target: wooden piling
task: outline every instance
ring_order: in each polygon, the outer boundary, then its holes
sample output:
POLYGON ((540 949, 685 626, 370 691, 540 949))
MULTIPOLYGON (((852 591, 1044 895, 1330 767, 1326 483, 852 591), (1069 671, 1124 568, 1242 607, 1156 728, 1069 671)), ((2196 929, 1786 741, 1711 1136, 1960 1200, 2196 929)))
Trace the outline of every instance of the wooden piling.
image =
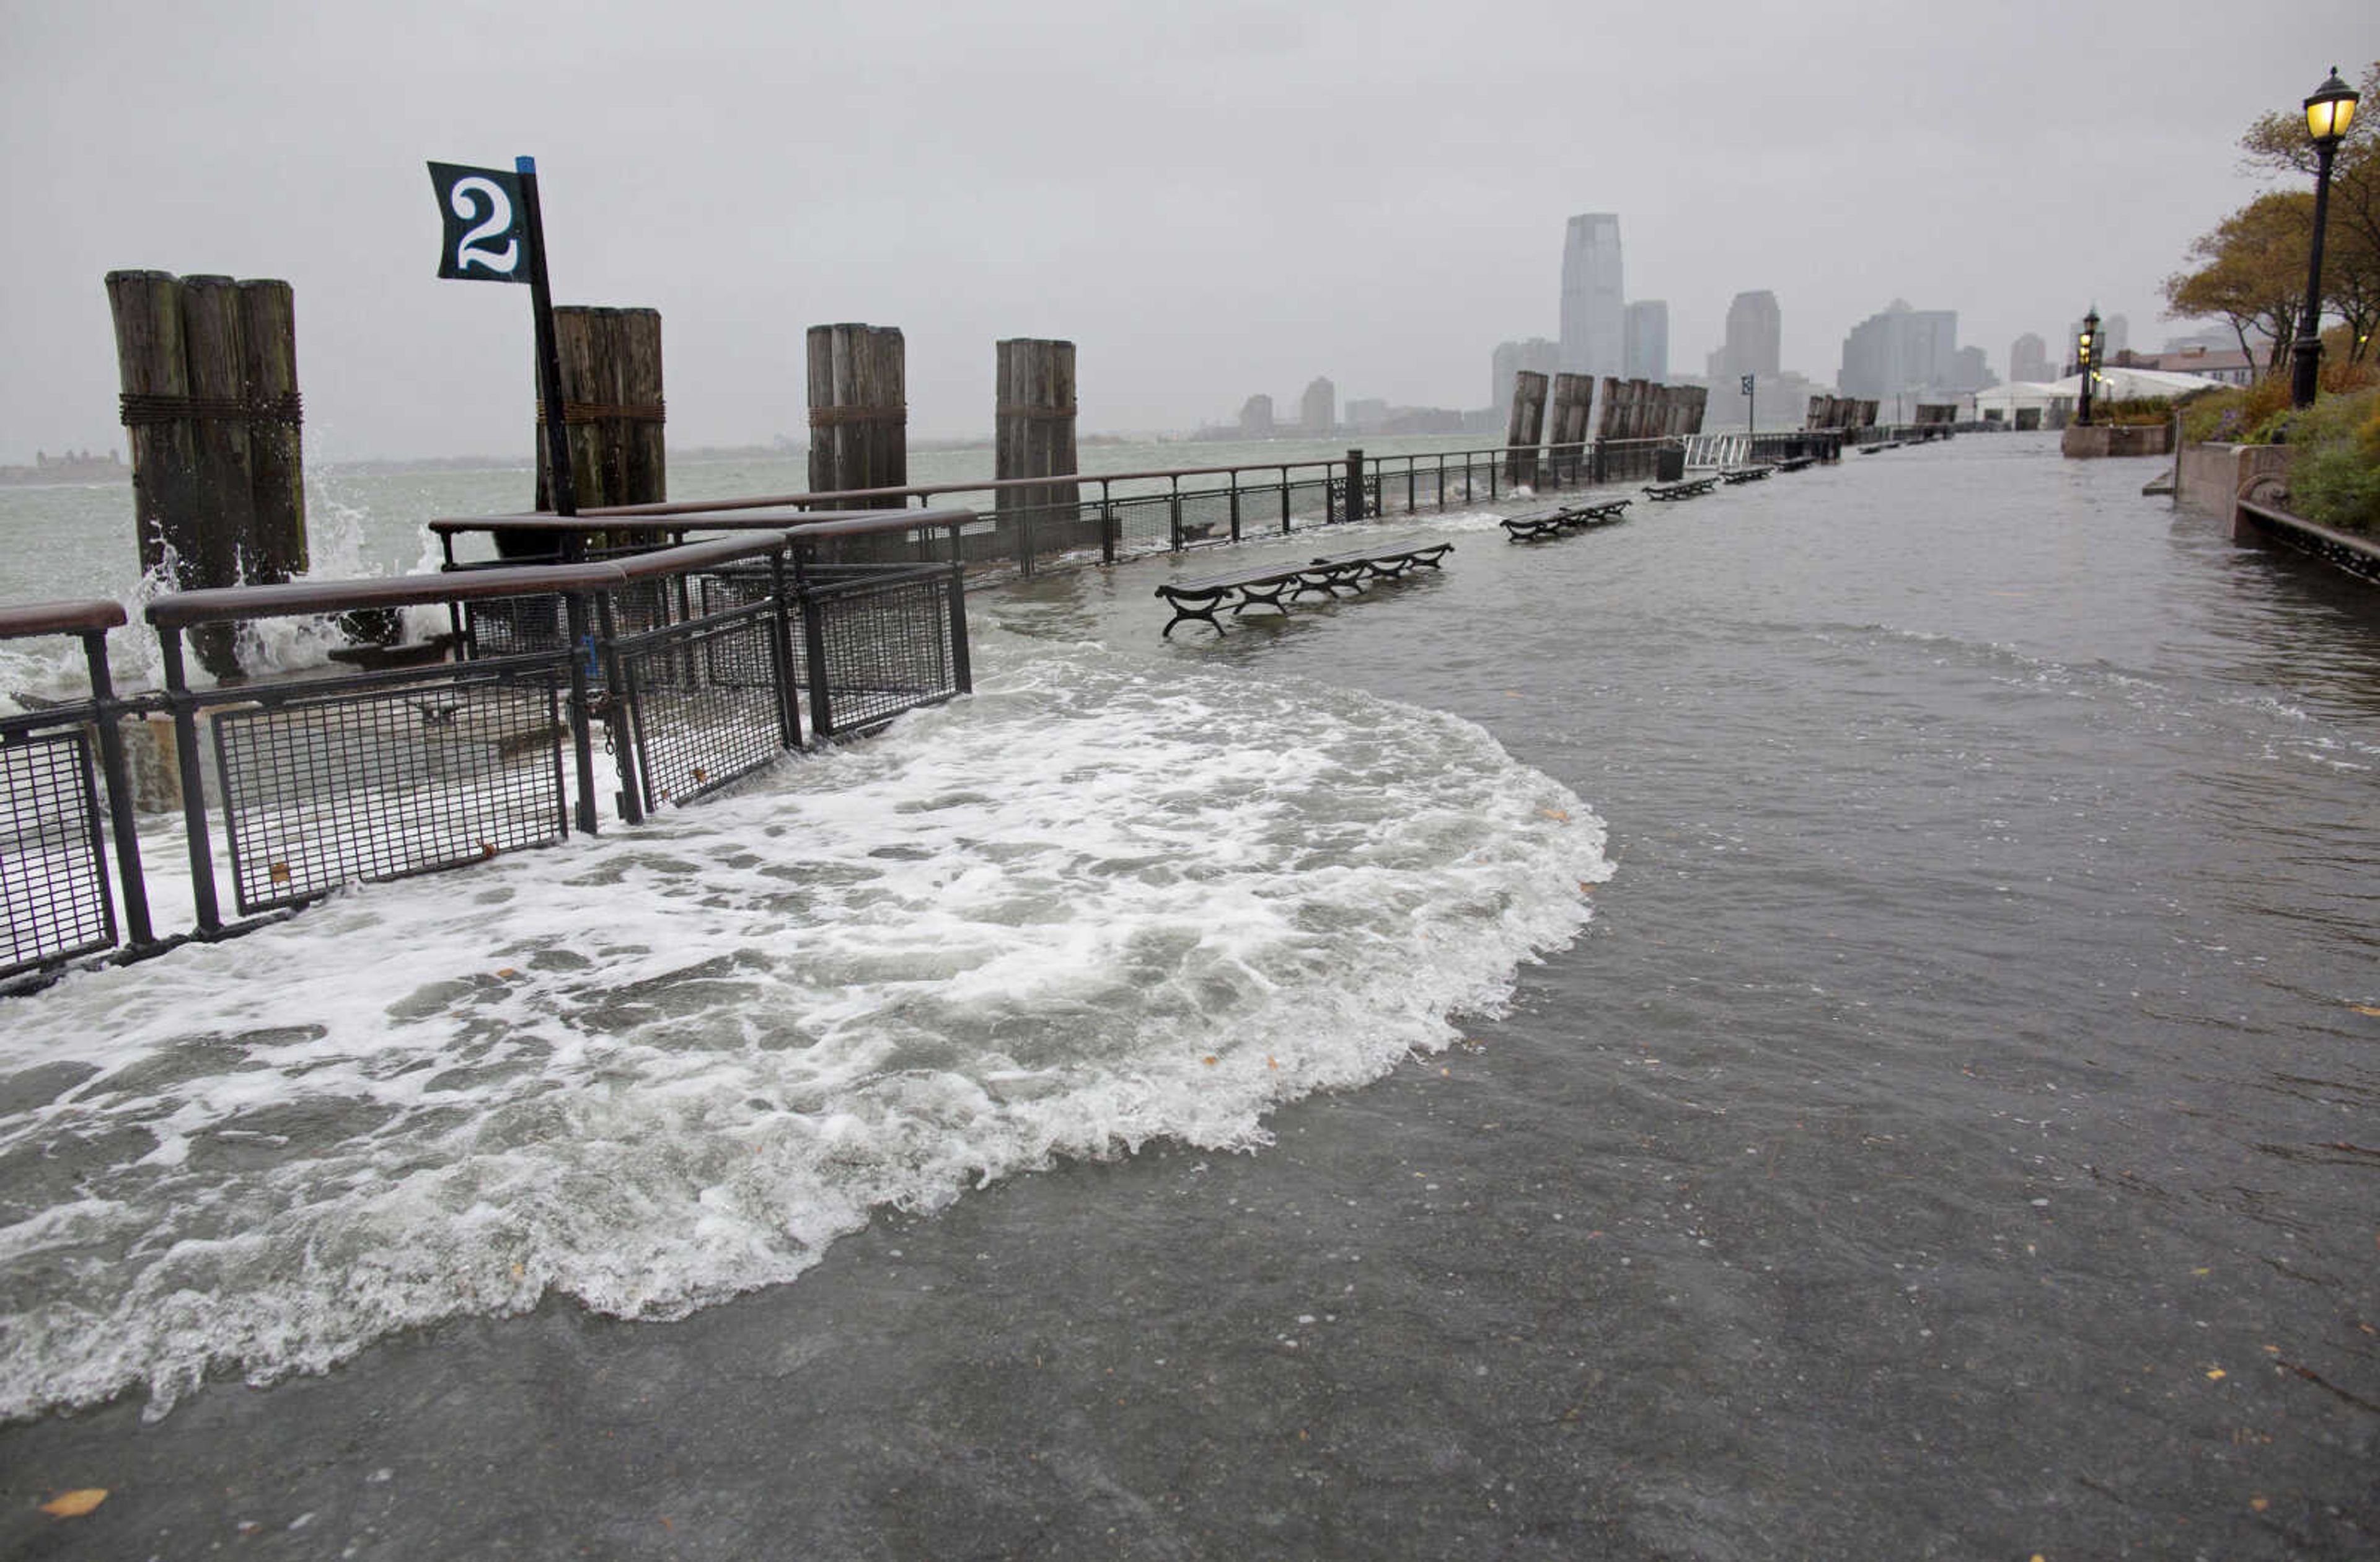
POLYGON ((287 281, 251 278, 238 283, 243 382, 252 482, 252 527, 246 580, 255 583, 283 582, 305 572, 309 564, 303 476, 301 421, 294 335, 294 292, 287 281))
POLYGON ((1575 373, 1555 373, 1551 383, 1550 414, 1548 442, 1552 453, 1552 481, 1558 484, 1575 483, 1582 474, 1582 447, 1588 436, 1588 421, 1593 394, 1593 377, 1575 373))
MULTIPOLYGON (((660 313, 655 310, 565 305, 554 310, 554 325, 564 397, 564 419, 576 498, 581 509, 610 506, 661 503, 666 500, 665 406, 663 401, 660 313)), ((538 437, 536 508, 551 508, 551 476, 548 441, 538 437)), ((538 428, 543 430, 543 408, 540 406, 538 428)))
MULTIPOLYGON (((811 326, 808 334, 808 397, 810 424, 809 490, 819 494, 906 485, 905 339, 901 330, 855 323, 811 326)), ((857 507, 903 507, 904 499, 893 497, 854 502, 857 507)))
POLYGON ((1540 444, 1548 386, 1547 375, 1538 372, 1524 370, 1516 372, 1509 418, 1506 465, 1507 481, 1514 486, 1534 485, 1537 480, 1538 447, 1540 444))
MULTIPOLYGON (((306 553, 292 295, 285 282, 209 276, 180 278, 157 271, 117 271, 105 275, 116 337, 123 419, 133 458, 137 548, 144 574, 171 561, 173 585, 191 589, 285 580, 306 567, 306 553)), ((191 637, 202 664, 221 678, 237 673, 229 629, 211 625, 191 637)))
MULTIPOLYGON (((1070 476, 1077 471, 1075 347, 1072 341, 1014 338, 995 343, 995 479, 1007 480, 1070 476)), ((1097 520, 1087 534, 1079 534, 1079 484, 1068 482, 996 490, 996 515, 1027 571, 1036 554, 1099 541, 1097 520)))
POLYGON ((197 502, 196 435, 188 409, 188 374, 183 348, 182 294, 178 277, 159 271, 115 271, 104 277, 115 325, 122 397, 122 415, 131 456, 139 559, 144 575, 156 570, 173 556, 178 584, 199 585, 200 513, 197 502))

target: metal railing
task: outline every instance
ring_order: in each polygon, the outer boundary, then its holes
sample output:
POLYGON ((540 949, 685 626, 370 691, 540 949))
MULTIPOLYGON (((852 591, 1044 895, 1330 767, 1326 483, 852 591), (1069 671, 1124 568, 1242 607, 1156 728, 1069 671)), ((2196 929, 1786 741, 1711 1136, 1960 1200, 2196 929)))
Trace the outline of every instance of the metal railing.
MULTIPOLYGON (((719 790, 805 743, 836 740, 971 689, 962 571, 956 562, 818 563, 820 547, 917 525, 919 518, 880 515, 741 534, 571 563, 475 568, 427 576, 228 588, 173 593, 147 607, 163 653, 164 690, 120 699, 107 677, 106 637, 127 620, 112 602, 0 609, 0 639, 75 634, 86 646, 91 693, 83 700, 0 720, 0 897, 7 913, 0 980, 127 946, 134 956, 227 932, 216 867, 220 842, 237 918, 275 916, 350 882, 390 880, 458 866, 598 829, 597 728, 616 772, 615 813, 625 824, 719 790), (443 609, 454 631, 413 651, 438 659, 197 689, 188 679, 186 642, 195 635, 279 617, 382 620, 407 608, 443 609), (154 714, 168 719, 195 928, 161 942, 152 931, 123 723, 154 714), (107 824, 126 915, 115 916, 107 824)), ((972 513, 941 512, 951 551, 972 513)))
POLYGON ((5 937, 0 937, 0 979, 115 946, 121 932, 144 944, 151 936, 134 810, 106 657, 106 634, 127 621, 122 606, 111 602, 72 602, 0 608, 0 640, 71 636, 82 642, 91 690, 85 699, 0 719, 0 905, 6 911, 5 937), (121 926, 110 882, 106 836, 111 832, 124 902, 121 926), (100 778, 109 777, 103 814, 100 778))
POLYGON ((552 534, 557 555, 586 556, 636 520, 649 532, 678 541, 698 533, 868 518, 878 524, 845 545, 821 549, 821 562, 855 563, 931 558, 1023 573, 1237 543, 1355 519, 1439 513, 1512 497, 1516 472, 1534 493, 1656 480, 1663 453, 1682 450, 1682 439, 1647 438, 1515 449, 1500 445, 1443 452, 1346 457, 1278 463, 1038 477, 603 507, 567 519, 544 515, 443 518, 430 522, 450 568, 475 567, 457 546, 466 538, 507 536, 514 546, 552 534), (956 494, 975 501, 969 520, 953 530, 941 524, 936 504, 956 494), (907 533, 882 525, 887 512, 914 505, 907 533))

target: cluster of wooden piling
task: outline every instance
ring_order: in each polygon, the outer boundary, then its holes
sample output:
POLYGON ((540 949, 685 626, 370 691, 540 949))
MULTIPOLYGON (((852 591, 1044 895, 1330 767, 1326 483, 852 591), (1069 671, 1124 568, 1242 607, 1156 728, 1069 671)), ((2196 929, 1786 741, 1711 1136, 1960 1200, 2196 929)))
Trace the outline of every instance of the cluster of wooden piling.
MULTIPOLYGON (((118 270, 104 278, 115 324, 121 388, 121 415, 131 451, 139 555, 144 574, 166 566, 182 590, 288 579, 307 567, 293 293, 287 282, 118 270)), ((202 638, 199 653, 219 674, 233 669, 228 639, 202 638)))
MULTIPOLYGON (((995 479, 1009 480, 1071 474, 1077 471, 1075 348, 1070 341, 1016 338, 996 343, 995 479)), ((1077 511, 1080 484, 1069 482, 997 490, 996 509, 1002 517, 1017 512, 1062 510, 1070 520, 1077 511)))
POLYGON ((1606 440, 1630 440, 1681 437, 1701 433, 1708 392, 1706 386, 1666 386, 1639 378, 1624 380, 1604 376, 1597 437, 1606 440))
POLYGON ((1579 481, 1585 447, 1587 439, 1594 384, 1593 376, 1571 373, 1556 373, 1552 381, 1548 458, 1553 469, 1548 479, 1557 486, 1572 486, 1579 481))
POLYGON ((1876 426, 1878 407, 1877 400, 1851 398, 1821 394, 1810 397, 1805 428, 1809 430, 1853 429, 1876 426))
MULTIPOLYGON (((650 308, 558 307, 552 311, 564 399, 563 414, 576 501, 581 508, 666 501, 666 455, 661 314, 650 308)), ((537 436, 536 508, 552 509, 551 462, 546 440, 537 436)), ((545 427, 545 408, 538 405, 538 431, 545 427)))
MULTIPOLYGON (((810 425, 808 482, 810 491, 823 493, 900 487, 906 484, 905 340, 900 329, 855 323, 809 327, 807 341, 808 421, 810 425)), ((905 500, 895 496, 855 503, 864 507, 900 507, 905 500)))
POLYGON ((1516 372, 1508 428, 1505 480, 1514 487, 1534 486, 1537 480, 1538 447, 1540 443, 1548 389, 1548 376, 1538 372, 1524 370, 1516 372))

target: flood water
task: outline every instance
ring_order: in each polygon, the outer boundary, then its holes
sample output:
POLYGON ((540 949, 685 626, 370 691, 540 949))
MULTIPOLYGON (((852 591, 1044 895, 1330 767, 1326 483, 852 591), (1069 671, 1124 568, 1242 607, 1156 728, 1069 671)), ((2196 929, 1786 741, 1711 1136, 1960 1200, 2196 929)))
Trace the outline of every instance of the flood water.
POLYGON ((2052 437, 2004 435, 1852 458, 1541 545, 1509 544, 1488 515, 1351 529, 1333 544, 1431 530, 1456 541, 1443 575, 1163 641, 1157 580, 1314 550, 1312 538, 1025 581, 974 600, 979 693, 642 831, 339 897, 283 927, 12 1001, 0 1047, 2 1549, 28 1556, 2362 1556, 2380 1539, 2380 595, 2139 495, 2155 462, 2062 462, 2052 437), (30 1505, 91 1485, 113 1495, 72 1530, 30 1505))

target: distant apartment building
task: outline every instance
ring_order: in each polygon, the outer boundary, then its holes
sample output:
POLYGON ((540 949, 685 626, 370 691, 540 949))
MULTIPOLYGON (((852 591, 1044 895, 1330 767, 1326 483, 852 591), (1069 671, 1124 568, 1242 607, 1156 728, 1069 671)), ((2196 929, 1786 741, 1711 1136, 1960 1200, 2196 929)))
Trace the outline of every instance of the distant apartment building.
POLYGON ((1269 395, 1257 394, 1247 398, 1239 413, 1238 427, 1241 436, 1249 439, 1269 439, 1274 435, 1274 408, 1272 399, 1269 395))
POLYGON ((2019 336, 2011 346, 2010 355, 2010 377, 2011 381, 2022 383, 2047 383, 2055 378, 2045 341, 2035 334, 2027 333, 2019 336))
POLYGON ((2256 362, 2234 346, 2225 349, 2211 349, 2202 345, 2194 345, 2179 351, 2169 351, 2149 356, 2145 366, 2158 371, 2193 374, 2232 384, 2249 384, 2258 377, 2256 362))
POLYGON ((1887 310, 1862 322, 1845 337, 1839 384, 1841 396, 1887 401, 1904 393, 1948 392, 1959 376, 1956 311, 1916 311, 1904 299, 1895 299, 1887 310))
POLYGON ((1568 219, 1561 274, 1559 371, 1601 376, 1620 376, 1625 366, 1625 312, 1621 250, 1618 219, 1615 214, 1584 214, 1568 219))
POLYGON ((1301 397, 1301 426, 1304 432, 1314 434, 1329 434, 1336 426, 1336 397, 1334 384, 1326 377, 1318 376, 1308 384, 1301 397))
POLYGON ((1349 398, 1344 405, 1343 415, 1345 426, 1353 432, 1362 433, 1377 431, 1388 422, 1391 410, 1390 404, 1384 398, 1349 398))
POLYGON ((1531 338, 1520 341, 1509 341, 1500 344, 1492 354, 1491 394, 1488 406, 1500 416, 1510 406, 1516 374, 1524 370, 1550 377, 1560 369, 1560 344, 1544 338, 1531 338))
POLYGON ((1980 347, 1966 347, 1956 349, 1951 376, 1946 387, 1961 394, 1970 394, 1991 387, 1998 383, 1998 376, 1989 369, 1985 353, 1980 347))
POLYGON ((1720 348, 1706 359, 1707 374, 1714 386, 1722 386, 1748 372, 1763 379, 1773 379, 1780 374, 1781 312, 1774 293, 1766 289, 1740 293, 1731 300, 1727 318, 1725 341, 1720 348))
POLYGON ((1623 377, 1665 383, 1669 375, 1668 307, 1664 299, 1631 301, 1626 307, 1623 319, 1623 377))

